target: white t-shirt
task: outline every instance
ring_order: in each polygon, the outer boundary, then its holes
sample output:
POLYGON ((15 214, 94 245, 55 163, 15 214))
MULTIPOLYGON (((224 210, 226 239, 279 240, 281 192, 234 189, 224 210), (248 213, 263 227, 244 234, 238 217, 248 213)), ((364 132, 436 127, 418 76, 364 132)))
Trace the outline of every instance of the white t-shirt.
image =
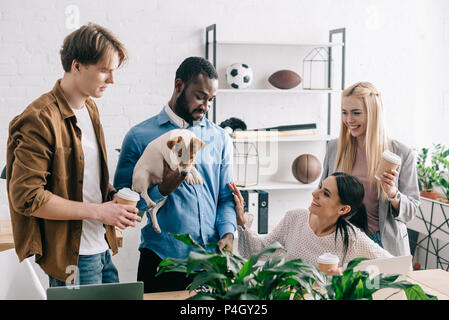
MULTIPOLYGON (((318 237, 311 228, 309 223, 310 211, 303 209, 298 209, 287 212, 279 224, 269 234, 261 236, 248 228, 249 220, 244 231, 239 225, 238 228, 238 249, 240 254, 245 257, 259 252, 274 242, 279 242, 287 251, 287 260, 300 259, 317 267, 318 263, 317 258, 324 253, 331 253, 338 256, 340 260, 339 265, 343 265, 356 258, 361 257, 365 257, 369 259, 393 257, 392 255, 377 244, 358 228, 354 227, 355 233, 348 231, 349 237, 349 244, 347 254, 343 262, 343 240, 339 231, 335 242, 335 232, 329 235, 318 237)), ((277 251, 274 255, 281 253, 277 251)))
MULTIPOLYGON (((77 119, 77 125, 81 130, 82 136, 81 140, 84 158, 83 196, 83 202, 90 203, 102 203, 102 195, 100 187, 100 177, 101 173, 100 166, 100 152, 98 143, 90 116, 86 106, 81 109, 73 109, 75 115, 77 119)), ((100 221, 84 219, 82 223, 82 230, 79 255, 91 255, 101 253, 109 249, 108 243, 105 238, 105 230, 104 226, 100 221)))

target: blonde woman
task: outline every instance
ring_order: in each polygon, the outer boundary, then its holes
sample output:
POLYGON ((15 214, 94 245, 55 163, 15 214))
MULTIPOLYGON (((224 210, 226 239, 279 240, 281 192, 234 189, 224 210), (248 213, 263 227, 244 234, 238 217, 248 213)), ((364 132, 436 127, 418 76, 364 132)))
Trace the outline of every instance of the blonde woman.
POLYGON ((375 86, 368 82, 359 82, 346 89, 342 95, 342 118, 341 129, 339 138, 329 142, 323 165, 323 180, 336 171, 346 172, 355 176, 363 183, 365 190, 364 202, 368 216, 368 233, 371 239, 395 256, 410 255, 410 250, 406 223, 415 217, 419 204, 419 194, 415 155, 409 147, 393 139, 388 139, 383 123, 383 107, 380 95, 375 86), (386 172, 377 180, 374 175, 384 150, 388 150, 400 156, 402 161, 398 169, 386 172))

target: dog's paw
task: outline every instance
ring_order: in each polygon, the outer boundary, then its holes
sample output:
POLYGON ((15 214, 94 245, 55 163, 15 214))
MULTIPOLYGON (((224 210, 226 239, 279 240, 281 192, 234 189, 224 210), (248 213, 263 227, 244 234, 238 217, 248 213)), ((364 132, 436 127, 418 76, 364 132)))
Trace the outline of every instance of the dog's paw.
POLYGON ((201 185, 203 184, 203 180, 200 174, 196 171, 194 171, 193 173, 192 171, 193 182, 194 180, 193 184, 201 185))
POLYGON ((186 182, 189 184, 195 184, 195 180, 193 175, 189 172, 186 177, 185 179, 185 183, 186 182))
POLYGON ((150 200, 147 202, 148 209, 149 208, 151 208, 157 205, 156 204, 154 201, 150 200))
POLYGON ((193 178, 195 179, 195 184, 201 185, 203 184, 203 180, 201 176, 197 175, 199 176, 193 178))
POLYGON ((160 233, 161 233, 161 228, 160 230, 159 226, 154 226, 153 224, 153 228, 155 232, 160 233))

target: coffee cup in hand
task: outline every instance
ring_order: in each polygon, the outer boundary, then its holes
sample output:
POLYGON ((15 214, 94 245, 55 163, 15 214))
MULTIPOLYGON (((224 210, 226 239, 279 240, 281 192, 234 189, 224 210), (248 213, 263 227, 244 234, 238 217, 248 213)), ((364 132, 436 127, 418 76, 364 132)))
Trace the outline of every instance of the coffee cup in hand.
POLYGON ((136 206, 141 196, 137 193, 128 188, 122 188, 116 193, 117 197, 116 199, 117 203, 122 204, 136 206))
POLYGON ((330 253, 324 253, 318 257, 318 266, 321 271, 327 274, 330 274, 329 270, 338 268, 339 261, 339 257, 330 253))
POLYGON ((378 167, 375 174, 375 178, 379 180, 383 173, 388 171, 395 170, 398 168, 401 163, 401 158, 397 155, 391 152, 392 151, 385 150, 382 154, 382 156, 378 167))

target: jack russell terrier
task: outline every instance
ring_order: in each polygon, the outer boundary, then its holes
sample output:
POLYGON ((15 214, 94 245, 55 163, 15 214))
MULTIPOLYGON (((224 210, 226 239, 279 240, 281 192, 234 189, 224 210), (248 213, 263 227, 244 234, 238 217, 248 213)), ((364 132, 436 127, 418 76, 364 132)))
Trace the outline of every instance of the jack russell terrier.
POLYGON ((190 184, 203 184, 203 180, 201 176, 194 166, 195 157, 198 151, 205 147, 205 143, 196 137, 192 131, 185 129, 173 129, 162 135, 149 143, 136 164, 133 172, 132 183, 132 189, 140 194, 147 204, 154 230, 159 233, 161 232, 156 216, 158 211, 165 204, 166 199, 156 204, 148 195, 148 189, 154 185, 162 182, 164 166, 164 159, 172 170, 178 170, 180 174, 186 176, 185 181, 190 184))

